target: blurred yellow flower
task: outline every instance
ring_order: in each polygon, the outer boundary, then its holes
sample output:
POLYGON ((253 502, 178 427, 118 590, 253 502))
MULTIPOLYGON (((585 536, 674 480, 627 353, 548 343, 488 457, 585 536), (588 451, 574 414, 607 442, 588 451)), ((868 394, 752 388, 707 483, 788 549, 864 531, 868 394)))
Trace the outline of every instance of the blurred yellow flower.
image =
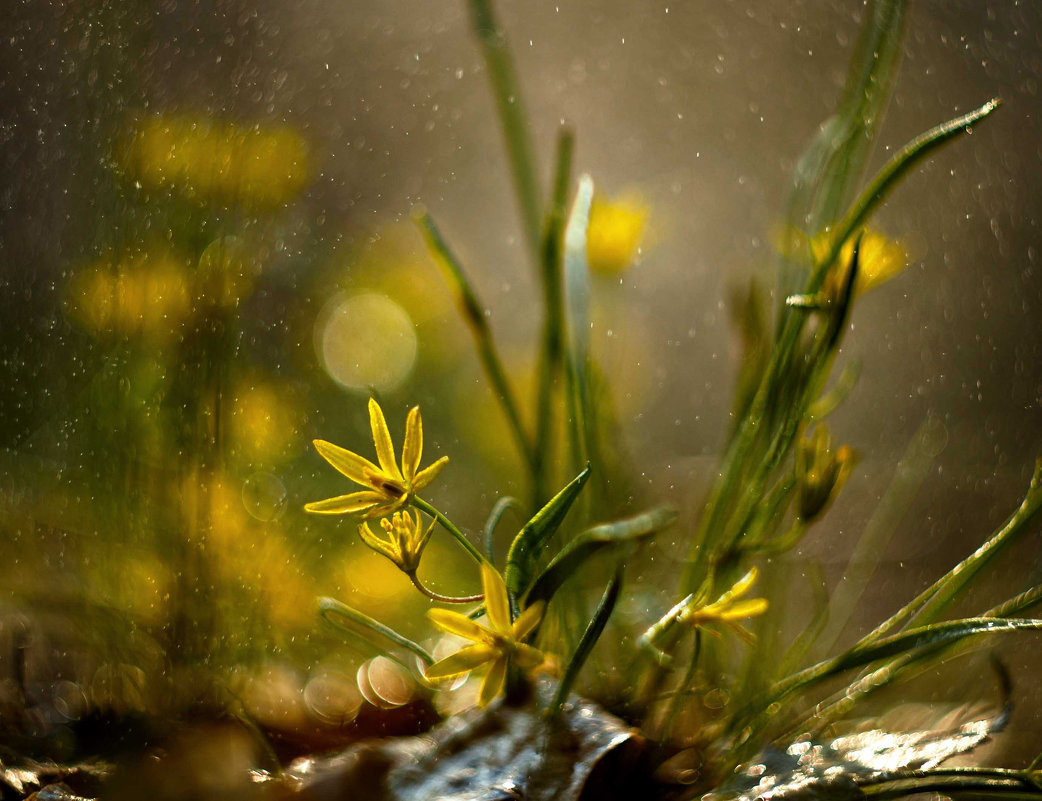
POLYGON ((240 482, 229 475, 213 475, 206 478, 194 473, 183 480, 181 492, 184 519, 201 522, 186 528, 186 537, 206 554, 206 569, 213 579, 208 591, 219 607, 233 599, 240 604, 242 595, 249 597, 257 612, 254 623, 292 629, 309 626, 313 619, 314 588, 299 561, 293 556, 292 547, 278 527, 255 520, 244 506, 240 482))
POLYGON ((401 468, 396 463, 391 438, 382 410, 374 398, 369 400, 370 423, 379 463, 379 467, 363 457, 323 440, 314 440, 313 444, 323 458, 336 469, 354 482, 368 488, 366 490, 306 504, 305 511, 321 514, 352 514, 370 518, 383 517, 408 503, 415 493, 429 485, 447 464, 449 458, 445 455, 423 470, 418 471, 422 450, 422 423, 418 406, 411 409, 407 418, 401 468))
POLYGON ((137 255, 112 261, 103 261, 74 275, 68 284, 66 308, 70 316, 84 328, 96 334, 136 335, 151 338, 172 336, 192 310, 193 303, 183 262, 179 261, 174 254, 161 249, 151 249, 137 255))
POLYGON ((374 534, 367 523, 362 523, 358 528, 361 539, 370 548, 386 557, 408 575, 414 574, 418 567, 422 553, 430 537, 435 521, 424 531, 419 512, 414 516, 407 511, 394 513, 391 519, 384 518, 380 522, 388 538, 383 539, 374 534))
POLYGON ((292 452, 298 443, 297 437, 302 413, 297 408, 290 387, 256 376, 248 376, 236 388, 229 417, 229 432, 233 452, 244 461, 270 464, 280 461, 292 452))
POLYGON ((486 706, 501 692, 505 684, 507 669, 512 660, 521 669, 531 669, 543 664, 546 658, 541 651, 522 642, 535 630, 542 619, 546 604, 541 601, 525 609, 512 624, 506 586, 504 580, 490 563, 483 562, 481 566, 482 580, 489 627, 480 625, 464 615, 447 609, 435 608, 427 612, 431 620, 439 629, 476 643, 466 647, 426 668, 425 675, 430 680, 450 679, 475 670, 487 664, 489 668, 481 687, 478 702, 480 706, 486 706))
POLYGON ((592 271, 602 273, 616 273, 629 267, 635 259, 643 238, 649 214, 649 207, 638 195, 630 194, 607 200, 596 195, 591 205, 587 237, 587 258, 589 267, 592 271))
POLYGON ((131 173, 143 184, 157 188, 174 187, 193 197, 265 206, 277 206, 289 202, 303 187, 309 172, 309 155, 306 143, 297 131, 287 126, 259 127, 216 122, 205 117, 181 116, 158 116, 142 122, 133 133, 123 160, 131 173))
POLYGON ((234 308, 251 290, 260 272, 260 264, 243 240, 235 236, 222 236, 217 238, 205 248, 199 258, 196 276, 197 294, 201 299, 215 305, 234 308))
MULTIPOLYGON (((865 228, 860 241, 857 276, 855 277, 854 292, 859 295, 883 284, 905 269, 908 259, 904 246, 899 242, 890 240, 880 232, 865 228)), ((856 236, 846 240, 840 250, 837 261, 841 268, 833 269, 826 280, 826 292, 829 297, 835 297, 852 262, 856 236)), ((832 242, 828 234, 820 234, 811 240, 812 254, 817 262, 823 261, 829 254, 832 242)))
MULTIPOLYGON (((880 286, 904 270, 909 260, 904 244, 899 240, 890 240, 882 233, 873 229, 864 229, 861 237, 858 271, 855 281, 854 292, 860 294, 880 286)), ((803 232, 793 226, 783 225, 775 228, 772 232, 773 245, 777 251, 798 259, 802 251, 804 258, 809 258, 820 265, 830 254, 833 240, 830 233, 824 232, 810 238, 803 232)), ((852 236, 845 241, 837 257, 837 264, 842 267, 833 268, 826 279, 825 293, 827 297, 835 297, 852 262, 854 245, 858 237, 852 236)))
POLYGON ((717 634, 713 629, 705 627, 716 625, 725 625, 747 642, 751 642, 755 637, 737 621, 762 615, 768 609, 768 601, 763 598, 740 600, 751 588, 758 578, 758 569, 753 567, 729 589, 712 603, 702 605, 694 603, 687 607, 678 619, 695 627, 704 628, 708 633, 717 634))

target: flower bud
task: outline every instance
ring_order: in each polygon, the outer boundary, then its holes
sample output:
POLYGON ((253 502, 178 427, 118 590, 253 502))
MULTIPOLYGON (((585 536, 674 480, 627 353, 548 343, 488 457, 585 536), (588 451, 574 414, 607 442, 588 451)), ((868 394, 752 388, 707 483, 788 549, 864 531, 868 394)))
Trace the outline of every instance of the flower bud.
POLYGON ((847 479, 855 461, 855 453, 847 446, 842 446, 834 452, 831 447, 831 438, 827 427, 819 424, 809 436, 798 443, 796 453, 797 500, 796 505, 798 518, 806 523, 810 523, 824 513, 847 479))

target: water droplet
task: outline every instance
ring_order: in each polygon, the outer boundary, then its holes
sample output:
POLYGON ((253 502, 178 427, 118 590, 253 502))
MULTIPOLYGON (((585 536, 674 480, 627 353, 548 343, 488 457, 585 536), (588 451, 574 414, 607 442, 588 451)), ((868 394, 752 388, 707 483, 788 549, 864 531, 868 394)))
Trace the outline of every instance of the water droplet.
POLYGON ((281 480, 272 473, 264 472, 256 472, 244 481, 242 491, 242 498, 243 504, 249 514, 256 519, 266 523, 278 518, 283 513, 286 504, 287 494, 285 486, 281 480))

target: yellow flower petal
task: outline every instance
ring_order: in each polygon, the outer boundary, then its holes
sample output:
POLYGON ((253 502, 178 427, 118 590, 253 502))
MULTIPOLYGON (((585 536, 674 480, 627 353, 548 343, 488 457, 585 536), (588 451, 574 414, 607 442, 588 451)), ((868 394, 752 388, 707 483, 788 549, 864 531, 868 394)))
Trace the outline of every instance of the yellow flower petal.
POLYGON ((506 635, 512 635, 510 607, 505 582, 498 572, 491 564, 483 561, 481 565, 482 581, 488 618, 491 628, 498 633, 506 635))
POLYGON ((350 451, 326 441, 317 439, 312 441, 315 448, 324 459, 338 471, 353 481, 363 485, 370 485, 370 475, 380 472, 378 468, 368 460, 350 451))
MULTIPOLYGON (((426 546, 436 525, 436 520, 432 520, 430 525, 422 534, 419 538, 416 547, 418 551, 422 551, 426 546)), ((417 513, 417 530, 419 531, 422 524, 419 513, 417 513)))
POLYGON ((753 567, 741 578, 733 585, 731 589, 722 596, 720 600, 739 598, 748 592, 758 579, 759 573, 757 568, 753 567))
MULTIPOLYGON (((387 515, 399 509, 414 498, 416 493, 431 483, 448 462, 448 457, 443 457, 423 471, 416 473, 422 453, 422 426, 418 407, 411 410, 407 420, 406 440, 403 449, 403 467, 399 468, 394 459, 393 445, 383 412, 375 399, 370 399, 369 406, 370 420, 379 466, 352 452, 323 440, 314 440, 315 447, 323 457, 340 472, 370 490, 376 497, 376 501, 367 495, 368 503, 357 509, 347 509, 332 499, 306 505, 306 510, 334 514, 349 512, 372 518, 387 515), (402 469, 410 476, 407 480, 402 469)), ((418 534, 418 523, 415 528, 418 534)))
POLYGON ((506 656, 502 654, 491 666, 482 684, 479 695, 478 705, 482 707, 486 706, 502 692, 505 682, 508 663, 506 656))
POLYGON ((384 472, 401 482, 403 477, 396 463, 390 433, 382 410, 374 398, 370 398, 368 407, 372 432, 379 462, 384 472))
POLYGON ((425 669, 425 676, 430 680, 446 679, 466 673, 472 670, 496 657, 498 650, 489 644, 477 644, 466 647, 444 659, 439 661, 425 669))
POLYGON ((401 554, 399 549, 395 548, 393 544, 376 536, 369 528, 367 524, 364 523, 358 526, 358 532, 365 545, 385 556, 393 562, 400 565, 401 561, 401 554))
POLYGON ((545 655, 537 649, 531 646, 521 643, 516 646, 514 654, 514 662, 521 668, 526 670, 537 667, 545 661, 545 655))
POLYGON ((635 195, 607 200, 600 196, 595 196, 590 209, 586 253, 589 267, 593 272, 614 273, 625 269, 631 265, 641 244, 649 215, 649 209, 646 203, 635 195))
POLYGON ((488 644, 492 637, 486 629, 458 612, 441 608, 433 608, 428 611, 428 617, 438 628, 455 635, 477 642, 488 644))
POLYGON ((449 456, 443 456, 423 470, 416 474, 412 482, 413 490, 417 492, 430 484, 442 470, 449 461, 449 456))
POLYGON ((721 620, 728 621, 753 617, 763 614, 768 609, 768 601, 764 598, 756 598, 737 602, 722 611, 719 616, 721 620))
POLYGON ((543 616, 545 609, 545 601, 540 601, 528 607, 522 612, 514 623, 512 628, 513 638, 519 642, 523 640, 537 627, 543 616))
POLYGON ((362 491, 334 497, 306 504, 304 508, 307 512, 320 514, 357 514, 373 510, 380 501, 384 500, 382 495, 371 491, 362 491))
POLYGON ((410 483, 415 479, 421 458, 422 450, 422 423, 418 405, 410 410, 407 417, 405 438, 402 457, 402 469, 405 480, 410 483))

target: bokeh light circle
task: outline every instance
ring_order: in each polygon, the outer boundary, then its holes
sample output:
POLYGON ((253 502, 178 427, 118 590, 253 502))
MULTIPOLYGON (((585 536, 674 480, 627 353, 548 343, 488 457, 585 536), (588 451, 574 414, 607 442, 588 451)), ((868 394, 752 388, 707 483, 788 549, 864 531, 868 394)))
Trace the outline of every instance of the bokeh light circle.
POLYGON ((315 325, 315 348, 320 362, 327 373, 334 381, 348 389, 388 391, 395 388, 407 378, 415 365, 418 344, 413 320, 403 308, 385 295, 367 292, 350 295, 341 292, 329 300, 320 313, 315 325))
POLYGON ((251 516, 262 522, 270 522, 280 517, 286 508, 287 492, 284 484, 278 476, 268 472, 256 472, 244 481, 242 491, 242 499, 244 507, 251 516))

